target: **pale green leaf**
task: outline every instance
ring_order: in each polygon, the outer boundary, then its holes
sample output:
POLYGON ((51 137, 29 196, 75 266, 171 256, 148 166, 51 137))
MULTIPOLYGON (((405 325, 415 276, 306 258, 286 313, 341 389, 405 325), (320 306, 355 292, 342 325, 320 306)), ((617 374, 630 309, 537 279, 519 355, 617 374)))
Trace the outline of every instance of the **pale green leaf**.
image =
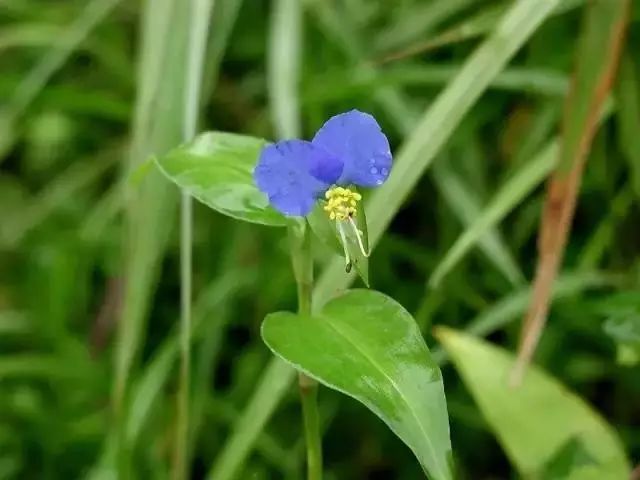
POLYGON ((260 151, 266 142, 258 138, 236 134, 216 132, 208 132, 200 135, 192 141, 177 148, 157 159, 157 164, 166 176, 178 185, 181 189, 218 212, 237 219, 272 226, 284 226, 288 222, 285 217, 270 206, 267 197, 256 188, 252 172, 257 162, 260 151))
POLYGON ((563 450, 572 442, 577 442, 592 461, 588 465, 573 469, 566 479, 628 479, 630 469, 619 439, 609 424, 585 402, 544 371, 534 366, 529 368, 520 387, 512 389, 507 382, 514 363, 513 355, 482 340, 453 330, 440 327, 437 334, 479 407, 515 467, 524 477, 547 471, 548 467, 556 463, 563 450))

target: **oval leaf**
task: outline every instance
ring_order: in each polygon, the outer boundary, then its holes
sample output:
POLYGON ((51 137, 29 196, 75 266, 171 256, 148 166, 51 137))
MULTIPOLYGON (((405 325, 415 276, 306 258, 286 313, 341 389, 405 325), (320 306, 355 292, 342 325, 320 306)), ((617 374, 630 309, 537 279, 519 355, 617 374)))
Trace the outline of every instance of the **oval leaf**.
POLYGON ((328 303, 319 314, 307 317, 285 312, 269 314, 262 325, 262 337, 271 350, 296 368, 327 386, 346 394, 361 402, 382 419, 412 450, 425 470, 434 479, 452 479, 450 464, 451 450, 447 410, 441 373, 434 361, 411 315, 398 303, 381 293, 369 290, 352 290, 328 303))
POLYGON ((287 218, 269 206, 267 197, 254 185, 253 173, 260 151, 267 141, 263 139, 242 135, 218 132, 207 132, 198 136, 192 141, 174 149, 155 161, 165 175, 182 189, 203 203, 223 214, 244 221, 272 226, 283 226, 287 224, 287 218))
POLYGON ((611 427, 592 409, 582 400, 541 369, 531 366, 526 374, 522 385, 516 389, 508 386, 508 377, 514 363, 513 355, 484 341, 449 329, 439 328, 436 335, 450 355, 461 376, 510 459, 524 478, 552 478, 547 475, 561 464, 569 472, 560 478, 581 479, 628 479, 630 469, 619 439, 611 427))

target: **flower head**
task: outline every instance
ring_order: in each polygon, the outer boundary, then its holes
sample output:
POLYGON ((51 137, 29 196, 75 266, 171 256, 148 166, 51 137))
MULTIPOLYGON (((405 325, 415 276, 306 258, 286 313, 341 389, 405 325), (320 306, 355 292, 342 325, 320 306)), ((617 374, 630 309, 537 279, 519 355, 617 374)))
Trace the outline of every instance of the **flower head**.
POLYGON ((254 173, 255 182, 260 190, 267 195, 271 204, 275 209, 288 216, 305 216, 310 213, 318 199, 326 198, 325 210, 331 219, 337 221, 350 219, 357 211, 357 203, 361 198, 360 194, 346 187, 353 185, 361 187, 377 187, 385 182, 391 169, 392 157, 388 141, 377 122, 371 115, 354 110, 331 117, 318 131, 311 142, 302 140, 287 140, 268 145, 262 151, 254 173))

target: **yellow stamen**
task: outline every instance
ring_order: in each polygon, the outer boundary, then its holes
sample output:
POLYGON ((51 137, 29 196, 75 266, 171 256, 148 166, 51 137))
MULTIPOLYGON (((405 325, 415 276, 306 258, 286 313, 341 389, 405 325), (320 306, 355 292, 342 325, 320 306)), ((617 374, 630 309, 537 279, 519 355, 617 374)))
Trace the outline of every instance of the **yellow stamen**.
POLYGON ((327 212, 330 219, 342 221, 352 218, 357 215, 357 203, 363 198, 360 194, 347 188, 339 187, 333 187, 326 191, 325 196, 327 200, 324 210, 327 212))

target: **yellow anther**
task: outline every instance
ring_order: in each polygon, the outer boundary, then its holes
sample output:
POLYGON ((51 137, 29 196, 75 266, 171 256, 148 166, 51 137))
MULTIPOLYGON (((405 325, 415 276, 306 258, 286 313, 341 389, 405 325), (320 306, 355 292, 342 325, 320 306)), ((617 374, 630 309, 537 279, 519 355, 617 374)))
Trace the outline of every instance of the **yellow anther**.
POLYGON ((360 194, 347 188, 339 187, 333 187, 325 192, 325 198, 328 199, 324 209, 328 214, 330 219, 343 221, 355 216, 357 213, 357 203, 363 198, 360 194))

